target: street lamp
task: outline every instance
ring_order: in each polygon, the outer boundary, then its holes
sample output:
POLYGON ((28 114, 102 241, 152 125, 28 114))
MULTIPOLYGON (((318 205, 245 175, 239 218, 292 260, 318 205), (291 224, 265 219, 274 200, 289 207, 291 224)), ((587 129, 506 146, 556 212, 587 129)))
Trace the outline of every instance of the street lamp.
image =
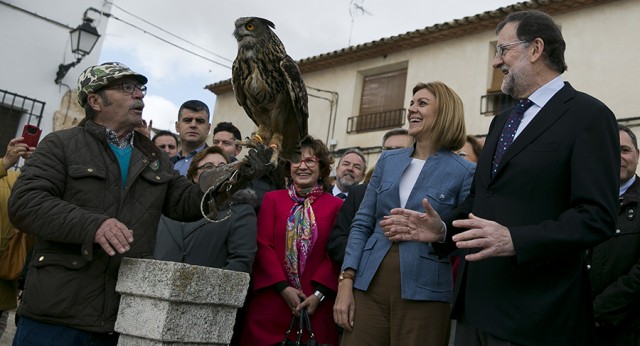
POLYGON ((68 64, 60 64, 56 76, 55 83, 60 85, 62 80, 70 69, 75 66, 87 55, 91 52, 101 35, 98 32, 96 28, 92 25, 93 19, 87 17, 87 13, 91 8, 84 13, 83 23, 76 28, 70 31, 72 51, 76 55, 77 60, 68 64))

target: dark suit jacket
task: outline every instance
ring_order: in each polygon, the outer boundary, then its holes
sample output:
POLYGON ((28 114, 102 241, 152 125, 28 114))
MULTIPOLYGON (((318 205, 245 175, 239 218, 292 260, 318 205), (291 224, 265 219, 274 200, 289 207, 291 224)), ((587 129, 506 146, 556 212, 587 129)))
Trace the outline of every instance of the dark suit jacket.
POLYGON ((456 246, 451 241, 451 236, 462 231, 451 226, 453 220, 466 218, 469 212, 508 227, 515 247, 516 256, 493 258, 475 262, 467 262, 461 270, 460 289, 454 302, 453 318, 460 317, 462 311, 473 326, 500 338, 522 345, 586 345, 592 331, 592 310, 585 262, 585 250, 609 238, 615 229, 620 161, 618 129, 614 115, 603 103, 588 95, 577 91, 566 82, 514 141, 503 157, 495 177, 491 177, 491 163, 501 130, 508 116, 508 111, 496 116, 491 124, 469 197, 459 208, 443 218, 448 227, 447 244, 433 244, 442 257, 456 246))
POLYGON ((366 183, 352 187, 339 212, 337 218, 330 235, 327 247, 328 254, 335 262, 341 265, 344 259, 345 251, 353 219, 365 195, 367 185, 366 183))

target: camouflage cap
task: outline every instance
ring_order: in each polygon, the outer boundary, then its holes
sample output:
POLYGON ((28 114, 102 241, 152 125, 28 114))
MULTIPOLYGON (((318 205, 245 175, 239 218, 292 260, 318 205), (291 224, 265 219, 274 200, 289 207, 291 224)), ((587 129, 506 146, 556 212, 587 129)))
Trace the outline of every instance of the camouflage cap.
POLYGON ((126 76, 132 76, 137 79, 143 84, 146 84, 148 80, 145 76, 135 72, 130 69, 125 65, 117 62, 102 63, 104 64, 89 67, 81 73, 78 79, 78 91, 77 95, 79 104, 84 107, 89 93, 95 93, 115 80, 119 79, 126 76))

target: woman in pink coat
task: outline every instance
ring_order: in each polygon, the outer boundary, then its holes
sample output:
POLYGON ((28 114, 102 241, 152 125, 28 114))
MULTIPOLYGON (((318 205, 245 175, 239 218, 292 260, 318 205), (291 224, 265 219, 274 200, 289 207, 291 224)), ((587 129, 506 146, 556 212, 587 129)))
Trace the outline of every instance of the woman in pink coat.
MULTIPOLYGON (((337 285, 338 267, 328 256, 326 250, 329 235, 343 201, 330 194, 329 174, 333 160, 322 141, 308 137, 302 143, 302 157, 299 163, 287 162, 285 168, 290 184, 287 189, 273 191, 265 194, 258 217, 258 247, 252 275, 253 289, 250 299, 241 345, 275 345, 282 340, 293 316, 298 316, 304 307, 308 310, 317 343, 338 345, 338 335, 332 312, 337 285)), ((306 341, 309 336, 304 334, 302 341, 306 341)), ((295 333, 292 334, 291 340, 295 340, 295 333)))

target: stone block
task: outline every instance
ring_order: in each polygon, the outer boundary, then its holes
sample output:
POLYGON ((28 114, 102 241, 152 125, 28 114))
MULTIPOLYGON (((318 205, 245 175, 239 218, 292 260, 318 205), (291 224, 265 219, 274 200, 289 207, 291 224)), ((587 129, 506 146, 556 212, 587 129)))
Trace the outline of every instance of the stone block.
POLYGON ((120 268, 116 290, 122 294, 150 297, 179 302, 189 302, 205 304, 221 304, 233 306, 237 308, 241 307, 244 301, 249 281, 249 274, 238 272, 174 262, 143 259, 124 258, 120 268))
POLYGON ((249 274, 172 262, 124 258, 121 266, 116 289, 121 295, 121 300, 115 330, 121 334, 119 345, 145 346, 150 345, 227 345, 231 340, 237 308, 242 306, 248 288, 249 274))

